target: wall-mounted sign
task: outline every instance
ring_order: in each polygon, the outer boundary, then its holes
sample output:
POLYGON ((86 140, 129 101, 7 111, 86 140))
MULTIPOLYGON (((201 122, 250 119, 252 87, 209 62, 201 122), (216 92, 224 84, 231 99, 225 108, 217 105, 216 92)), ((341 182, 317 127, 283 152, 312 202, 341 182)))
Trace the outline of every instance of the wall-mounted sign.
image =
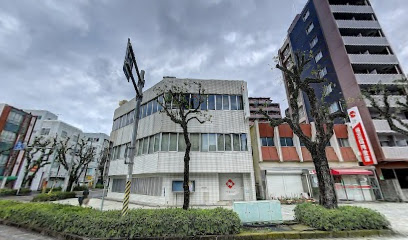
POLYGON ((367 136, 367 132, 366 131, 362 120, 358 109, 357 107, 353 107, 353 108, 348 109, 348 114, 350 119, 353 132, 357 145, 360 154, 359 154, 364 165, 373 165, 377 163, 375 156, 373 154, 372 147, 370 141, 367 136))

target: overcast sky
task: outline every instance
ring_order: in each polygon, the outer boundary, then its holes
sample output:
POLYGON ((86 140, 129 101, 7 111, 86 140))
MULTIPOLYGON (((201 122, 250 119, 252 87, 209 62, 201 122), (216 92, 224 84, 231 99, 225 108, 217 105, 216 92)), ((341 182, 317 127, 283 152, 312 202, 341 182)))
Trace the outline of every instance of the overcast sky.
MULTIPOLYGON (((131 38, 139 67, 146 70, 147 88, 161 80, 163 76, 175 76, 181 78, 224 79, 244 80, 248 82, 250 96, 272 97, 275 102, 281 103, 283 110, 288 106, 281 79, 281 73, 277 70, 271 70, 278 49, 282 44, 288 28, 296 13, 300 12, 307 0, 229 0, 125 1, 119 0, 99 1, 3 0, 0 6, 0 101, 24 109, 44 109, 58 114, 60 119, 89 132, 99 132, 110 133, 114 109, 118 107, 118 102, 123 99, 131 99, 134 94, 133 86, 126 82, 122 69, 127 37, 131 38)), ((408 0, 372 0, 373 6, 388 38, 401 63, 404 70, 408 72, 408 0)))

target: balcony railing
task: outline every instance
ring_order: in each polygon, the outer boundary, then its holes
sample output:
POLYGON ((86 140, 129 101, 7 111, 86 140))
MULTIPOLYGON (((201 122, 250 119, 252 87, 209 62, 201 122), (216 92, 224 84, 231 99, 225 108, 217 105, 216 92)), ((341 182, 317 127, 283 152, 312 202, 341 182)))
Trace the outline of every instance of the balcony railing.
POLYGON ((398 159, 408 159, 408 147, 382 147, 383 152, 386 158, 391 160, 393 159, 397 160, 398 159))
MULTIPOLYGON (((388 97, 388 100, 390 107, 397 108, 400 106, 397 103, 398 101, 402 103, 406 103, 406 97, 401 95, 394 95, 388 97)), ((380 107, 382 107, 384 106, 383 101, 383 96, 381 95, 372 95, 373 99, 378 103, 376 104, 380 107)), ((367 100, 369 99, 364 99, 367 106, 368 107, 372 107, 371 101, 367 100)))
POLYGON ((384 37, 360 37, 344 36, 343 39, 344 44, 346 45, 355 46, 355 45, 360 46, 389 46, 389 44, 386 38, 384 37))
MULTIPOLYGON (((394 133, 393 129, 392 131, 387 121, 385 120, 375 120, 377 119, 373 120, 374 125, 376 130, 376 132, 381 133, 394 133)), ((403 128, 399 123, 395 121, 395 124, 399 127, 403 128)), ((404 123, 408 124, 408 120, 403 120, 404 123)))
POLYGON ((366 20, 338 20, 336 21, 339 28, 366 29, 381 29, 381 27, 378 21, 366 20))
POLYGON ((352 64, 398 64, 398 60, 396 56, 394 55, 390 55, 372 54, 349 54, 349 57, 352 64))
POLYGON ((332 12, 337 13, 374 13, 374 12, 371 6, 352 5, 331 5, 330 7, 332 12))
POLYGON ((395 80, 399 80, 403 78, 405 76, 401 74, 355 74, 357 81, 360 84, 376 84, 380 82, 384 84, 395 84, 395 80))

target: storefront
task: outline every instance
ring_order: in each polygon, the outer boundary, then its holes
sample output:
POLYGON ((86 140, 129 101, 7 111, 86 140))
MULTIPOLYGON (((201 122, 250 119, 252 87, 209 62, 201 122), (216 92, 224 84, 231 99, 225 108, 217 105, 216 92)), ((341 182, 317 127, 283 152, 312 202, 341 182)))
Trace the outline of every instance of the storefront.
MULTIPOLYGON (((360 169, 331 169, 331 173, 333 177, 335 186, 336 193, 339 201, 374 201, 382 198, 381 191, 377 180, 375 176, 374 170, 360 169)), ((312 196, 318 200, 318 186, 317 177, 314 170, 309 171, 310 175, 312 192, 312 196)))

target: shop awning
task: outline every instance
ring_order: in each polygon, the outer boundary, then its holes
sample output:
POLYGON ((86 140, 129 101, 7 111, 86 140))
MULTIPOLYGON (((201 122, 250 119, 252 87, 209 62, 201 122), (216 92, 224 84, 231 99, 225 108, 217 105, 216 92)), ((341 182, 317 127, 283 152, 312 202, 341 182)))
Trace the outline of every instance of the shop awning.
POLYGON ((331 174, 334 175, 373 175, 373 172, 368 170, 362 169, 331 169, 331 174))
MULTIPOLYGON (((7 181, 10 181, 17 180, 17 176, 8 176, 7 179, 7 181)), ((2 176, 0 176, 0 180, 3 180, 4 177, 2 176)))

